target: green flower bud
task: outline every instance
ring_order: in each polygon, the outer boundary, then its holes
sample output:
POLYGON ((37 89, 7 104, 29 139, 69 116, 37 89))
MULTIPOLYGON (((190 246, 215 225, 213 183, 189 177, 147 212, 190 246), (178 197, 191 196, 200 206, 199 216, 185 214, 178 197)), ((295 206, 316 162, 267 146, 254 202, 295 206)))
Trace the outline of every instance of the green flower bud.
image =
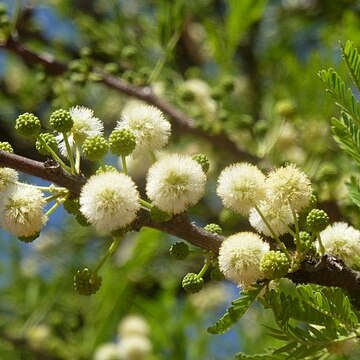
POLYGON ((206 230, 213 233, 218 234, 222 234, 222 229, 219 225, 214 223, 211 223, 207 225, 203 228, 206 230))
POLYGON ((39 135, 35 145, 36 146, 36 150, 41 154, 46 156, 51 155, 50 151, 44 146, 44 142, 56 153, 58 149, 58 144, 56 139, 54 135, 50 133, 41 133, 39 135))
POLYGON ((124 46, 121 52, 121 57, 125 59, 130 60, 134 59, 134 58, 137 54, 137 50, 135 46, 127 45, 129 46, 124 46))
POLYGON ((316 233, 320 232, 326 228, 330 221, 328 216, 326 212, 322 210, 318 209, 312 209, 307 216, 306 220, 306 224, 309 230, 316 233))
POLYGON ((114 166, 110 165, 102 165, 104 166, 100 166, 96 171, 96 174, 104 173, 106 172, 113 171, 117 172, 117 170, 114 166))
POLYGON ((85 216, 79 211, 80 212, 76 214, 75 217, 76 220, 79 224, 80 225, 84 227, 87 227, 91 225, 85 216))
POLYGON ((157 223, 168 221, 172 218, 172 215, 159 209, 159 208, 154 205, 153 205, 150 212, 150 216, 153 221, 157 223))
POLYGON ((310 200, 309 205, 303 209, 302 208, 301 213, 305 214, 309 213, 312 209, 316 208, 317 204, 317 197, 313 194, 312 193, 310 200))
POLYGON ((73 126, 74 123, 72 118, 70 112, 62 109, 60 109, 53 112, 50 117, 50 121, 49 122, 51 127, 56 131, 62 133, 66 133, 70 131, 73 126))
POLYGON ((232 77, 226 77, 221 81, 220 85, 222 89, 225 93, 230 93, 234 91, 235 87, 235 83, 232 77))
POLYGON ((174 243, 170 248, 169 252, 172 257, 177 260, 182 260, 186 259, 189 254, 189 248, 187 244, 181 241, 174 243))
POLYGON ((115 154, 121 156, 126 156, 131 154, 135 148, 136 144, 136 139, 135 135, 131 130, 124 128, 120 129, 115 129, 111 134, 109 138, 110 151, 115 154))
POLYGON ((300 246, 299 250, 303 253, 307 254, 308 253, 316 253, 316 248, 314 242, 311 238, 311 235, 308 233, 304 231, 301 231, 299 234, 300 246))
POLYGON ((293 101, 289 99, 283 99, 285 100, 281 100, 276 104, 275 109, 276 112, 279 116, 287 118, 290 118, 294 116, 296 112, 296 107, 293 101))
POLYGON ((216 281, 221 281, 225 279, 224 275, 223 274, 220 270, 218 263, 215 264, 210 273, 210 276, 211 280, 216 281))
POLYGON ((102 281, 102 277, 92 273, 89 269, 86 268, 82 270, 78 270, 74 277, 74 287, 75 291, 79 293, 80 295, 84 295, 89 296, 96 293, 99 289, 101 287, 102 281))
POLYGON ((205 174, 208 172, 210 165, 210 163, 207 157, 203 154, 199 153, 192 156, 193 161, 194 160, 201 165, 202 169, 205 174))
POLYGON ((98 135, 87 138, 82 145, 82 151, 84 156, 88 159, 93 161, 97 161, 103 158, 106 154, 109 148, 108 143, 105 138, 102 137, 98 135))
POLYGON ((187 293, 196 293, 200 291, 203 287, 204 286, 204 282, 203 278, 199 277, 198 276, 197 274, 193 273, 189 273, 183 278, 182 282, 182 286, 187 293))
POLYGON ((40 232, 38 232, 33 235, 26 237, 18 237, 19 240, 23 242, 28 243, 32 242, 40 236, 40 232))
POLYGON ((179 91, 179 95, 180 99, 184 102, 191 102, 195 100, 195 95, 193 91, 189 89, 185 88, 180 88, 179 91))
POLYGON ((260 270, 266 278, 271 279, 281 278, 287 274, 290 266, 289 260, 287 258, 285 254, 279 251, 270 251, 265 253, 262 258, 260 262, 260 270))
POLYGON ((2 150, 6 152, 13 153, 14 151, 11 145, 9 144, 11 143, 5 142, 0 142, 0 150, 2 150))
POLYGON ((21 135, 26 136, 35 136, 40 132, 41 128, 41 124, 39 118, 34 115, 35 114, 29 113, 25 113, 21 115, 16 119, 15 128, 21 135))
POLYGON ((76 199, 66 199, 63 203, 64 209, 70 214, 76 215, 79 213, 80 209, 79 198, 74 198, 76 199))

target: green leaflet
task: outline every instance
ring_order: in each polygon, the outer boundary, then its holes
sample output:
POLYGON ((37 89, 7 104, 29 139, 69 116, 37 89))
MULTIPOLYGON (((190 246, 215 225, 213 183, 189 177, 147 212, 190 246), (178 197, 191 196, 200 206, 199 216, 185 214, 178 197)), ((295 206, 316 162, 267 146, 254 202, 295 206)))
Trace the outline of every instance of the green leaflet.
POLYGON ((360 124, 360 107, 353 94, 351 89, 347 88, 345 84, 335 70, 331 69, 319 71, 318 75, 327 87, 327 91, 332 95, 335 100, 337 105, 341 107, 343 111, 347 112, 354 120, 358 124, 360 124))
POLYGON ((222 318, 217 321, 215 325, 208 328, 207 331, 212 334, 220 334, 225 332, 242 317, 255 299, 262 289, 264 285, 263 284, 259 285, 259 283, 250 290, 242 292, 241 297, 233 301, 231 307, 227 311, 222 318))
POLYGON ((344 151, 346 151, 360 166, 360 130, 351 117, 350 117, 344 112, 342 112, 341 120, 334 118, 331 121, 332 124, 331 129, 334 135, 335 140, 344 151))
POLYGON ((355 205, 357 205, 360 209, 360 187, 359 178, 355 176, 350 177, 350 181, 346 183, 347 188, 350 195, 351 199, 355 205))
POLYGON ((342 53, 343 57, 345 60, 350 73, 357 88, 360 92, 360 57, 358 53, 358 50, 354 47, 352 42, 348 41, 347 41, 345 45, 346 46, 342 46, 342 53))
POLYGON ((326 337, 330 338, 334 337, 333 329, 339 328, 344 328, 349 331, 355 328, 358 324, 358 319, 354 311, 347 296, 343 293, 341 289, 307 285, 298 285, 292 294, 286 294, 278 290, 269 292, 265 295, 266 301, 270 303, 277 318, 282 326, 287 327, 290 319, 302 321, 312 324, 327 326, 326 333, 322 332, 326 337))

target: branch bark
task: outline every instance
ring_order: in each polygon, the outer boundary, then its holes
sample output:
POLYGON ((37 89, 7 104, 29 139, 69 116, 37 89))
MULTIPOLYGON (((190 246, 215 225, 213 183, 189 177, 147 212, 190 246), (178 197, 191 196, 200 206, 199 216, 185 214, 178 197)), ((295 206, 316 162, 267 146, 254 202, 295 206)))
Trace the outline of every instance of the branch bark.
MULTIPOLYGON (((184 133, 194 135, 204 139, 213 144, 215 148, 220 148, 228 153, 238 161, 247 161, 255 164, 259 162, 259 158, 242 149, 228 137, 226 133, 222 132, 217 134, 210 134, 196 127, 195 122, 191 118, 168 102, 157 97, 152 91, 150 87, 137 87, 111 75, 105 74, 99 70, 95 70, 95 74, 99 76, 98 82, 121 93, 141 100, 160 109, 173 120, 174 125, 184 133)), ((16 39, 10 37, 5 44, 0 44, 0 47, 19 55, 25 62, 30 63, 41 64, 48 73, 52 75, 59 76, 65 73, 68 69, 66 65, 56 60, 52 55, 46 54, 41 54, 33 51, 24 46, 16 39)))
MULTIPOLYGON (((355 271, 346 266, 342 261, 326 254, 318 263, 315 259, 306 259, 301 265, 300 269, 293 273, 287 276, 296 283, 312 283, 320 285, 340 287, 346 291, 352 299, 355 306, 360 310, 360 272, 355 271)), ((149 213, 145 211, 141 211, 138 216, 133 225, 133 230, 139 230, 144 226, 156 229, 185 240, 194 245, 217 254, 222 242, 225 238, 219 235, 211 233, 196 225, 190 222, 187 214, 181 214, 166 222, 156 223, 150 219, 149 213)), ((80 194, 81 188, 87 180, 83 177, 77 177, 69 174, 54 163, 44 163, 36 161, 0 150, 0 166, 6 166, 44 179, 66 188, 76 196, 80 194)))

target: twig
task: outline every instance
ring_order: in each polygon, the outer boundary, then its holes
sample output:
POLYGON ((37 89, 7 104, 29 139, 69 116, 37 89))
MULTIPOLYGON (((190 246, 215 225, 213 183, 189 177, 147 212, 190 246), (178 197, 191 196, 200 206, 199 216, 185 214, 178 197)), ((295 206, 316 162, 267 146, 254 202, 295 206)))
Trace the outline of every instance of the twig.
MULTIPOLYGON (((319 263, 312 259, 306 259, 297 271, 287 276, 296 283, 312 283, 320 285, 340 287, 349 293, 355 305, 360 309, 360 272, 355 271, 346 266, 343 262, 329 255, 324 255, 319 263)), ((181 214, 166 222, 158 223, 152 221, 147 211, 141 210, 133 225, 133 230, 139 230, 144 226, 153 228, 183 239, 194 245, 217 254, 224 237, 207 231, 202 228, 197 226, 189 221, 187 214, 181 214)), ((86 180, 84 177, 71 175, 64 171, 54 163, 46 164, 0 150, 0 166, 6 166, 53 182, 61 186, 66 188, 75 195, 79 195, 82 187, 86 180)))
MULTIPOLYGON (((259 162, 259 158, 238 147, 224 132, 216 134, 211 134, 196 127, 195 123, 192 119, 168 102, 156 96, 149 87, 137 87, 111 75, 105 74, 99 70, 95 70, 96 75, 100 77, 99 82, 121 93, 141 100, 160 109, 173 120, 173 125, 184 133, 195 135, 208 141, 218 148, 228 152, 238 161, 247 161, 255 164, 259 162)), ((25 47, 16 40, 10 37, 6 43, 0 44, 0 48, 6 49, 15 53, 21 57, 27 62, 41 64, 49 74, 56 75, 61 75, 67 71, 67 67, 64 63, 59 62, 52 56, 48 54, 39 54, 25 47)))

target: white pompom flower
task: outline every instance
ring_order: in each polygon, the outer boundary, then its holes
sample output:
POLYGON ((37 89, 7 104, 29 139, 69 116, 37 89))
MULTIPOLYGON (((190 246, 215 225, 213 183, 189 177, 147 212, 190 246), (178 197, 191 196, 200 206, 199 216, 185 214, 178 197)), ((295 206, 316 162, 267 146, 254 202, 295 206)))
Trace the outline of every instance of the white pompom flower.
POLYGON ((142 317, 138 315, 129 315, 122 319, 123 320, 119 323, 118 330, 118 335, 121 337, 134 336, 132 335, 148 336, 150 332, 150 328, 148 324, 143 317, 142 317))
POLYGON ((200 200, 204 193, 205 189, 206 177, 200 165, 189 156, 175 154, 170 155, 166 155, 152 165, 148 172, 146 189, 147 195, 160 210, 173 214, 178 214, 187 210, 189 206, 194 205, 200 200))
MULTIPOLYGON (((94 116, 93 110, 82 106, 76 106, 69 109, 69 112, 74 122, 72 127, 68 135, 69 144, 73 150, 76 145, 80 147, 88 137, 98 136, 102 136, 104 131, 104 127, 103 122, 94 116)), ((63 156, 67 156, 67 150, 65 144, 63 140, 63 135, 61 134, 56 137, 59 145, 60 152, 63 156)))
POLYGON ((146 105, 139 103, 135 103, 125 108, 119 121, 115 129, 128 128, 135 134, 136 140, 136 146, 132 155, 137 157, 150 152, 161 150, 168 142, 171 131, 171 125, 165 118, 162 112, 158 109, 152 106, 146 105))
POLYGON ((260 261, 264 254, 269 251, 269 245, 263 241, 260 235, 252 232, 240 232, 229 237, 223 242, 220 248, 218 260, 219 262, 219 268, 226 278, 245 288, 264 277, 260 269, 260 261))
POLYGON ((344 222, 336 222, 331 225, 327 226, 327 228, 320 233, 320 236, 325 249, 325 252, 341 259, 349 266, 360 265, 360 231, 356 229, 344 222))
POLYGON ((237 163, 227 167, 222 171, 218 180, 217 194, 222 199, 223 205, 237 213, 247 216, 250 210, 254 206, 266 197, 266 193, 264 185, 265 181, 265 175, 260 171, 258 167, 248 163, 237 163))
MULTIPOLYGON (((279 236, 287 232, 288 232, 288 226, 293 224, 294 220, 291 209, 287 203, 283 203, 278 199, 270 199, 265 201, 261 201, 258 207, 264 217, 271 227, 276 236, 279 236)), ((254 207, 250 212, 249 217, 249 222, 258 232, 270 237, 274 237, 272 233, 258 212, 254 207)))
POLYGON ((276 197, 283 201, 287 201, 293 211, 299 211, 310 204, 312 192, 311 182, 305 173, 300 170, 293 164, 290 164, 277 169, 269 173, 266 179, 266 185, 268 193, 270 197, 276 197))
POLYGON ((125 227, 135 220, 137 213, 140 208, 139 195, 135 184, 129 176, 113 171, 101 173, 92 176, 82 188, 80 196, 80 210, 90 223, 96 227, 100 231, 107 231, 107 232, 125 227))
POLYGON ((9 190, 2 199, 0 210, 1 226, 10 233, 19 237, 30 237, 36 235, 43 227, 47 220, 43 212, 43 208, 46 203, 42 192, 34 187, 17 185, 10 188, 9 190))
POLYGON ((15 184, 18 179, 18 172, 10 168, 4 167, 0 167, 0 194, 4 192, 8 187, 14 184, 15 184))
POLYGON ((144 336, 136 335, 128 336, 124 337, 119 341, 118 346, 118 350, 120 355, 120 359, 127 360, 145 360, 149 359, 152 353, 152 344, 149 338, 144 336))

